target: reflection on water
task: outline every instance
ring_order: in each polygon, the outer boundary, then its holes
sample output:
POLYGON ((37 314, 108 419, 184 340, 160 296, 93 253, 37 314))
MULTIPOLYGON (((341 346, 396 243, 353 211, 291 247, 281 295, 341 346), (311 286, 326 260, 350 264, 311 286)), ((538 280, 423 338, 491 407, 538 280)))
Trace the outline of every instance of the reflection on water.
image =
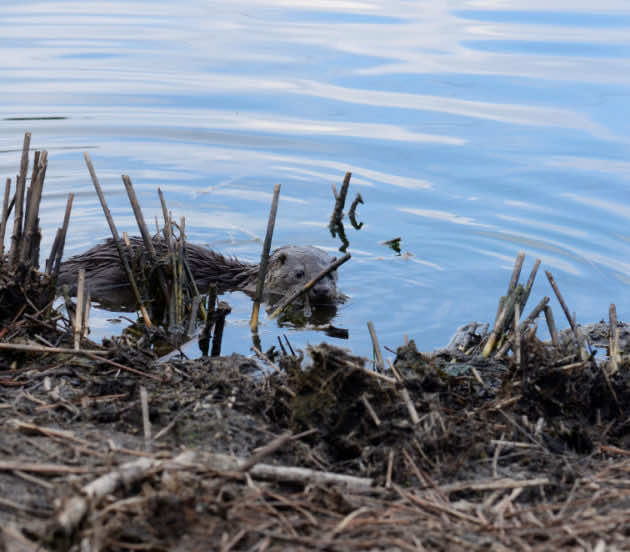
MULTIPOLYGON (((341 243, 326 230, 334 202, 330 185, 339 185, 346 170, 353 173, 349 198, 359 191, 366 203, 360 206, 361 231, 344 225, 353 259, 340 269, 340 287, 349 297, 332 322, 350 331, 346 341, 317 331, 280 330, 275 322, 263 326, 263 346, 270 346, 283 331, 296 346, 329 338, 365 354, 371 354, 366 322, 373 319, 381 344, 396 347, 406 333, 427 349, 445 344, 455 328, 472 319, 490 321, 507 282, 514 257, 523 248, 530 264, 538 256, 552 272, 580 322, 605 317, 609 302, 616 302, 620 318, 630 318, 623 301, 630 279, 629 193, 630 4, 621 0, 602 0, 594 13, 592 2, 524 0, 506 2, 457 0, 447 2, 247 0, 217 3, 200 0, 84 3, 76 0, 27 0, 4 6, 0 27, 0 177, 11 177, 18 168, 23 132, 31 130, 33 147, 49 149, 49 168, 41 213, 45 253, 63 214, 67 192, 76 192, 66 253, 73 254, 110 235, 80 153, 89 149, 120 231, 136 232, 120 176, 130 174, 148 220, 162 213, 154 190, 161 187, 175 216, 185 216, 189 239, 254 263, 258 258, 273 184, 283 184, 274 244, 313 244, 334 252, 341 243), (382 244, 400 236, 400 254, 382 244)), ((237 292, 228 298, 234 308, 223 351, 248 349, 249 299, 237 292)), ((110 313, 92 316, 98 335, 106 335, 110 313)), ((547 283, 539 280, 533 294, 550 295, 547 283)))

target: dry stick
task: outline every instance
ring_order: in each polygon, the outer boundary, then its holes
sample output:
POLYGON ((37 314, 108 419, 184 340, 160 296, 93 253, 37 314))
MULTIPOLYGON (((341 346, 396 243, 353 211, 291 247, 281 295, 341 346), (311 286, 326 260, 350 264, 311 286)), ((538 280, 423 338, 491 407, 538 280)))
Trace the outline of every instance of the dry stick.
MULTIPOLYGON (((330 221, 330 226, 333 227, 341 222, 343 208, 345 204, 346 197, 348 190, 352 173, 350 172, 346 172, 341 188, 340 192, 337 194, 335 194, 335 205, 330 221)), ((333 190, 334 193, 334 187, 333 190)))
POLYGON ((94 356, 96 359, 105 361, 106 360, 98 357, 95 355, 103 355, 108 353, 108 351, 98 350, 89 350, 85 349, 77 350, 72 348, 50 347, 36 345, 5 343, 0 343, 0 350, 9 350, 36 353, 48 353, 71 354, 81 354, 89 356, 94 356))
POLYGON ((51 274, 55 279, 59 272, 65 245, 65 241, 69 224, 70 215, 72 208, 74 196, 74 193, 70 193, 68 197, 63 223, 61 230, 58 246, 54 258, 51 251, 50 261, 51 261, 51 274))
POLYGON ((301 295, 309 290, 320 280, 346 262, 352 257, 348 252, 346 255, 330 264, 327 268, 323 270, 303 286, 300 288, 290 293, 286 296, 278 303, 277 307, 269 317, 271 319, 277 317, 282 311, 287 306, 301 295))
POLYGON ((95 353, 105 354, 108 351, 88 351, 84 350, 76 351, 70 350, 70 351, 83 353, 90 358, 97 361, 102 362, 122 370, 127 371, 131 373, 152 379, 155 381, 162 382, 163 380, 161 377, 130 367, 124 365, 119 363, 102 357, 98 357, 95 353))
POLYGON ((83 322, 81 336, 82 338, 87 339, 89 332, 89 318, 91 306, 91 293, 89 287, 86 287, 85 298, 83 309, 83 316, 82 314, 83 322))
POLYGON ((348 214, 350 221, 353 227, 358 230, 362 228, 364 222, 357 222, 356 217, 356 208, 359 203, 364 204, 363 197, 358 192, 350 207, 348 214))
POLYGON ((80 350, 80 342, 83 326, 84 303, 85 299, 85 269, 81 268, 79 271, 77 289, 77 300, 74 319, 74 350, 80 350))
MULTIPOLYGON (((539 316, 540 312, 544 310, 550 300, 548 296, 545 296, 534 308, 523 322, 520 324, 521 328, 521 332, 525 331, 534 320, 539 316)), ((513 334, 501 347, 496 354, 496 358, 501 358, 513 344, 514 340, 516 334, 513 334)))
POLYGON ((17 178, 16 187, 15 203, 14 224, 11 247, 9 255, 9 262, 12 266, 19 259, 22 236, 22 225, 26 179, 28 167, 28 157, 30 145, 31 134, 27 132, 24 137, 23 147, 20 168, 20 172, 17 178))
POLYGON ((378 372, 383 373, 384 371, 384 363, 377 335, 372 321, 368 321, 367 324, 373 346, 373 351, 376 358, 376 368, 378 372))
POLYGON ((270 442, 257 450, 245 461, 240 465, 237 471, 246 472, 248 471, 257 464, 265 457, 271 454, 282 447, 293 438, 293 434, 289 430, 281 435, 275 438, 270 442))
POLYGON ((364 392, 360 397, 360 399, 362 402, 373 421, 375 426, 379 427, 381 425, 381 421, 376 412, 369 401, 364 392))
POLYGON ((482 355, 487 358, 493 350, 497 340, 500 332, 503 327, 505 318, 507 314, 508 309, 506 307, 507 300, 506 300, 499 314, 496 319, 495 324, 490 334, 482 352, 482 355))
POLYGON ((525 310, 524 309, 532 289, 535 278, 537 274, 538 269, 541 263, 541 259, 536 259, 531 271, 527 282, 525 288, 525 293, 522 301, 520 305, 521 311, 525 310))
POLYGON ((554 318, 551 307, 547 305, 544 309, 545 318, 551 337, 553 346, 558 348, 559 344, 559 340, 558 333, 556 327, 554 318))
MULTIPOLYGON (((144 244, 149 256, 150 261, 155 264, 157 257, 154 245, 144 219, 136 194, 129 176, 127 175, 122 175, 122 179, 138 225, 144 244)), ((169 299, 170 293, 162 269, 157 266, 158 279, 164 295, 165 299, 169 299)))
POLYGON ((556 296, 563 310, 572 330, 577 342, 580 353, 580 356, 583 361, 588 359, 590 356, 583 345, 583 341, 580 335, 576 324, 558 288, 554 278, 549 271, 544 271, 556 296))
POLYGON ((167 244, 169 254, 172 253, 171 232, 171 220, 167 208, 165 201, 164 196, 160 188, 158 188, 158 194, 160 199, 164 221, 164 234, 167 244))
MULTIPOLYGON (((24 220, 27 220, 29 216, 30 203, 30 199, 32 191, 33 184, 37 180, 37 176, 39 169, 39 163, 40 151, 35 151, 34 154, 33 167, 31 176, 30 180, 32 184, 27 188, 26 197, 26 204, 25 211, 24 220)), ((24 229, 27 227, 24 225, 24 229)))
POLYGON ((146 387, 142 385, 140 387, 140 397, 143 427, 145 449, 148 450, 151 448, 151 441, 152 437, 151 424, 149 417, 148 394, 146 387))
POLYGON ((521 342, 520 319, 520 307, 517 302, 514 309, 514 323, 513 327, 514 337, 514 353, 516 365, 519 370, 521 367, 521 342))
POLYGON ((43 150, 40 155, 36 155, 36 167, 34 167, 29 196, 24 227, 24 242, 20 254, 20 262, 38 263, 38 259, 31 259, 30 256, 34 238, 37 232, 37 228, 39 209, 47 166, 47 151, 43 150))
POLYGON ((135 298, 138 304, 147 328, 152 326, 150 317, 143 303, 125 251, 123 250, 117 230, 97 177, 88 152, 84 152, 84 156, 86 164, 90 173, 91 178, 107 220, 120 258, 129 281, 135 298))
MULTIPOLYGON (((395 367, 393 363, 388 358, 388 365, 390 369, 395 376, 400 386, 400 393, 403 400, 406 406, 412 422, 412 424, 417 425, 420 420, 415 406, 412 401, 407 388, 405 385, 403 377, 395 367)), ((484 381, 481 381, 482 386, 484 381)))
POLYGON ((517 256, 508 288, 506 296, 508 295, 515 289, 518 282, 524 261, 525 255, 524 251, 520 251, 517 256))
POLYGON ((394 449, 390 449, 388 456, 388 462, 387 466, 386 477, 385 488, 391 488, 392 480, 393 465, 394 457, 394 449))
POLYGON ((276 184, 274 187, 273 197, 269 215, 267 229, 263 246, 257 279, 256 290, 250 321, 250 328, 252 332, 257 332, 259 317, 259 310, 263 295, 264 283, 266 275, 270 249, 277 211, 280 189, 280 184, 276 184))
POLYGON ((616 307, 614 303, 609 306, 609 352, 610 374, 611 375, 615 374, 618 369, 618 364, 621 360, 619 354, 619 330, 617 326, 617 322, 616 307))
POLYGON ((217 306, 214 330, 211 353, 212 357, 220 356, 221 351, 222 337, 224 329, 226 316, 231 312, 231 307, 226 301, 220 301, 217 306))
POLYGON ((3 203, 2 212, 0 222, 0 259, 4 254, 4 240, 6 232, 6 228, 8 215, 8 207, 10 194, 11 184, 11 179, 7 177, 5 184, 4 196, 3 203))

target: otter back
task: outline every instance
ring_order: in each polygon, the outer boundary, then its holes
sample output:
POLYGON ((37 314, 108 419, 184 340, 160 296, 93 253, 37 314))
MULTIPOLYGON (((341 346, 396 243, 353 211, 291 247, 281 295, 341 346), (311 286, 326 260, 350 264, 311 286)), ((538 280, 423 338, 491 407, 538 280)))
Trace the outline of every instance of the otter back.
MULTIPOLYGON (((241 261, 195 244, 186 243, 185 250, 186 258, 201 293, 205 293, 211 284, 215 284, 220 292, 240 290, 252 295, 255 291, 258 265, 241 261)), ((76 280, 79 269, 83 268, 86 272, 86 279, 95 298, 115 289, 128 286, 127 278, 120 261, 113 239, 111 239, 67 260, 61 264, 57 285, 68 285, 72 294, 76 293, 76 280)), ((334 259, 322 250, 311 246, 284 246, 275 250, 270 257, 265 283, 265 298, 281 296, 297 285, 303 285, 328 266, 334 259)), ((336 281, 338 277, 335 272, 318 282, 310 292, 308 297, 317 303, 334 303, 337 297, 336 281)), ((141 238, 132 236, 130 252, 132 260, 137 259, 145 253, 144 246, 141 238)), ((153 240, 158 256, 164 257, 168 254, 165 241, 157 236, 153 240)))

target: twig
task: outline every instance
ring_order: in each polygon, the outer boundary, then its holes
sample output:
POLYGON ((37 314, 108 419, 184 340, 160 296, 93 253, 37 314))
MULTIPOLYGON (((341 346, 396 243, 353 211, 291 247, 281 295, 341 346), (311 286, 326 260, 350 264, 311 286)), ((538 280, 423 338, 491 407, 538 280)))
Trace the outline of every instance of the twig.
POLYGON ((217 306, 215 313, 214 333, 213 336, 211 354, 212 357, 217 357, 221 355, 222 338, 227 315, 231 313, 231 307, 226 301, 220 301, 217 306))
POLYGON ((7 177, 5 184, 4 196, 3 201, 2 212, 0 222, 0 259, 4 254, 4 240, 6 232, 6 228, 8 216, 8 208, 11 185, 11 179, 7 177))
POLYGON ((372 342, 373 348, 373 352, 376 358, 376 368, 378 372, 383 373, 385 368, 383 359, 378 338, 376 334, 374 326, 372 321, 368 321, 367 324, 370 335, 372 342))
POLYGON ((381 421, 378 416, 374 409, 370 403, 364 392, 360 397, 360 399, 362 402, 373 421, 378 428, 381 424, 381 421))
POLYGON ((612 375, 616 373, 618 369, 618 363, 620 362, 619 351, 619 330, 617 326, 617 321, 616 308, 615 304, 611 304, 609 308, 609 353, 610 375, 612 375))
POLYGON ((247 472, 264 458, 269 455, 274 453, 277 450, 281 448, 288 442, 292 440, 293 434, 289 431, 275 438, 268 444, 260 448, 251 456, 239 466, 238 471, 247 472))
MULTIPOLYGON (((519 370, 522 368, 521 361, 521 342, 520 319, 520 308, 519 304, 516 304, 514 310, 514 323, 513 327, 514 337, 514 353, 515 361, 516 365, 519 370)), ((522 377, 525 377, 524 372, 522 377)))
POLYGON ((515 289, 518 282, 524 261, 525 255, 524 251, 520 251, 517 256, 511 277, 508 287, 507 294, 508 295, 515 289))
POLYGON ((64 250, 68 226, 74 198, 74 193, 70 193, 67 202, 62 226, 58 231, 59 239, 55 247, 51 252, 50 259, 49 257, 50 265, 49 274, 52 274, 55 279, 58 275, 64 250))
POLYGON ((531 292, 535 278, 537 274, 538 269, 541 263, 541 259, 536 259, 531 271, 527 282, 525 288, 525 294, 522 302, 520 306, 521 308, 521 312, 523 312, 527 301, 531 292))
POLYGON ((168 302, 170 296, 170 292, 161 266, 157 265, 157 256, 154 245, 143 216, 142 211, 130 178, 128 175, 122 175, 122 179, 140 231, 148 255, 151 262, 156 264, 156 269, 159 282, 166 302, 168 302))
POLYGON ((163 381, 161 377, 153 375, 131 367, 126 366, 111 360, 104 358, 96 356, 95 351, 91 351, 81 350, 80 352, 93 359, 108 364, 121 370, 127 371, 138 375, 152 379, 159 382, 163 381))
POLYGON ((523 480, 512 479, 508 478, 491 480, 463 481, 444 485, 440 488, 446 493, 457 492, 467 490, 475 491, 496 490, 500 490, 547 485, 551 483, 550 478, 545 477, 523 480))
POLYGON ((558 348, 559 344, 559 339, 552 310, 550 306, 546 304, 544 311, 546 321, 551 337, 553 346, 558 348))
POLYGON ((270 320, 278 316, 282 311, 285 308, 298 297, 312 288, 317 282, 336 269, 351 258, 351 255, 348 253, 341 258, 336 260, 318 274, 303 286, 284 297, 278 304, 277 307, 269 317, 270 320))
POLYGON ((257 332, 259 317, 259 312, 260 304, 263 298, 264 284, 267 271, 269 256, 275 223, 281 185, 277 183, 274 187, 273 197, 269 215, 266 233, 258 271, 255 296, 250 321, 250 328, 252 332, 257 332))
POLYGON ((346 172, 341 188, 340 192, 335 195, 335 205, 331 216, 330 223, 331 228, 341 223, 342 213, 345 203, 346 197, 348 190, 352 173, 350 172, 346 172))
POLYGON ((385 486, 387 489, 391 488, 393 467, 394 455, 395 454, 394 449, 390 449, 388 455, 388 459, 386 475, 386 481, 385 486))
POLYGON ((146 326, 152 328, 152 322, 143 302, 130 266, 128 258, 121 244, 120 238, 100 185, 89 155, 86 151, 84 157, 95 189, 109 225, 115 245, 131 286, 135 298, 139 306, 146 326))
POLYGON ((582 360, 587 360, 589 356, 584 346, 575 321, 570 312, 556 283, 554 278, 549 271, 544 271, 556 296, 570 325, 577 342, 582 360))
MULTIPOLYGON (((541 300, 520 325, 521 329, 520 333, 525 332, 531 323, 539 316, 540 312, 544 310, 550 300, 548 296, 544 296, 541 300)), ((512 345, 517 334, 513 333, 505 342, 497 352, 495 358, 500 359, 512 345)))
POLYGON ((151 428, 151 424, 149 416, 148 395, 146 387, 142 385, 140 388, 140 398, 142 417, 145 449, 149 451, 151 447, 152 432, 151 428))
POLYGON ((29 190, 26 215, 23 232, 23 242, 20 254, 20 262, 24 263, 30 266, 34 265, 38 265, 39 259, 33 257, 32 253, 35 249, 39 251, 39 240, 37 236, 38 217, 43 187, 47 166, 47 151, 43 150, 40 155, 36 155, 35 165, 29 190))
POLYGON ((80 341, 82 333, 84 320, 83 322, 85 294, 85 269, 81 268, 79 271, 77 289, 77 300, 74 318, 74 350, 80 350, 80 341))
POLYGON ((20 168, 20 172, 17 178, 15 200, 14 225, 11 247, 9 255, 9 263, 14 266, 20 257, 20 251, 22 240, 22 226, 23 220, 24 198, 28 165, 29 152, 31 135, 30 132, 26 132, 24 138, 20 168))
MULTIPOLYGON (((81 354, 89 356, 94 355, 100 355, 107 354, 109 351, 83 349, 77 350, 72 348, 54 347, 47 347, 35 345, 8 343, 0 343, 0 350, 9 350, 26 352, 37 353, 73 354, 81 354)), ((99 358, 99 360, 107 360, 105 359, 99 358)))
MULTIPOLYGON (((398 387, 400 391, 400 394, 406 406, 412 422, 412 424, 417 425, 420 421, 417 411, 410 397, 409 392, 401 375, 392 362, 388 358, 388 364, 390 369, 395 376, 398 382, 398 387)), ((483 384, 482 380, 481 382, 482 386, 483 384)))
POLYGON ((356 217, 356 209, 358 204, 364 204, 363 198, 360 193, 357 193, 355 198, 352 203, 348 213, 349 219, 352 225, 356 230, 360 230, 363 226, 363 222, 357 222, 356 217))

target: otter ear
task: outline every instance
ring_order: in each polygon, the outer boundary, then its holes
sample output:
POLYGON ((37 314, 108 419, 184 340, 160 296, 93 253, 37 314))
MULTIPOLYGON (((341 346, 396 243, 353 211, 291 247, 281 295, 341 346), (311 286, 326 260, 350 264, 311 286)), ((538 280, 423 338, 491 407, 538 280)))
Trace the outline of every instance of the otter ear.
POLYGON ((287 258, 287 254, 284 252, 283 252, 278 255, 278 260, 282 265, 286 262, 287 258))

